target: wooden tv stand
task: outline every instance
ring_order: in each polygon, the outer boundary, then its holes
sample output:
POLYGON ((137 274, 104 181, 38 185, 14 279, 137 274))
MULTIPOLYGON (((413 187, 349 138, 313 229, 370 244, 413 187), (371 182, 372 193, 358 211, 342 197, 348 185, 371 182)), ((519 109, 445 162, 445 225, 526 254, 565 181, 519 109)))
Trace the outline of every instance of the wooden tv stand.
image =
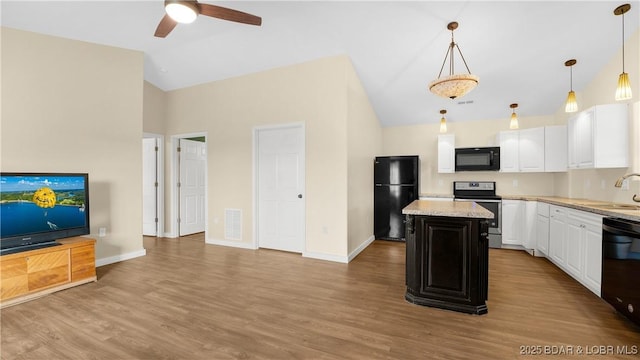
POLYGON ((95 239, 80 237, 75 237, 57 240, 61 245, 0 256, 0 308, 10 306, 41 297, 54 292, 97 280, 95 264, 95 239))

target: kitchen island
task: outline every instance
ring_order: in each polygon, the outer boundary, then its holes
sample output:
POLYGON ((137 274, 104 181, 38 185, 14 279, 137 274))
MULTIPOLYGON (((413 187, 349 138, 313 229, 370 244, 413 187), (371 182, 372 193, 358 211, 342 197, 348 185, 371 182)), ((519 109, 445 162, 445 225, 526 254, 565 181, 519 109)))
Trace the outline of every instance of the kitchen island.
POLYGON ((403 209, 406 220, 406 282, 407 290, 404 298, 411 303, 479 315, 487 313, 488 269, 488 219, 493 218, 493 213, 473 202, 449 202, 416 200, 403 209))

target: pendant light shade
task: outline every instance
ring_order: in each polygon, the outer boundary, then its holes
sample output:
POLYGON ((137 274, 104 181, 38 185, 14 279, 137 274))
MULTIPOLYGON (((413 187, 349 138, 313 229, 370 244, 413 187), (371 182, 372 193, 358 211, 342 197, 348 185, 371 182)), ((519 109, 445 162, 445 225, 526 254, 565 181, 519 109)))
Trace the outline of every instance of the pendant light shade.
POLYGON ((511 118, 510 123, 510 129, 518 129, 519 127, 517 115, 514 110, 518 107, 518 103, 514 103, 510 105, 510 107, 512 110, 511 118))
POLYGON ((446 122, 445 115, 447 111, 443 109, 444 110, 440 110, 440 114, 442 115, 440 122, 440 133, 446 133, 447 131, 447 126, 446 122))
POLYGON ((615 96, 615 100, 620 101, 624 100, 628 100, 632 98, 632 92, 628 74, 625 72, 624 53, 624 14, 630 10, 631 6, 630 4, 624 4, 617 7, 614 11, 614 15, 622 15, 622 72, 619 76, 618 83, 615 96))
POLYGON ((573 91, 572 86, 572 66, 575 65, 577 61, 574 59, 570 59, 565 62, 565 66, 569 67, 570 69, 570 91, 567 98, 565 106, 565 112, 569 113, 576 112, 578 109, 575 92, 573 91))
POLYGON ((438 78, 432 81, 429 85, 429 90, 433 93, 439 96, 454 99, 463 96, 472 90, 478 85, 479 77, 470 73, 470 71, 458 45, 454 41, 453 32, 458 26, 458 22, 452 22, 448 24, 447 29, 451 31, 451 41, 445 56, 438 78), (457 49, 467 70, 467 74, 454 74, 454 48, 457 49), (447 62, 449 58, 449 76, 442 76, 442 72, 447 62))
POLYGON ((624 72, 619 75, 618 83, 616 91, 615 99, 618 101, 632 99, 632 94, 631 85, 629 79, 628 73, 624 72))

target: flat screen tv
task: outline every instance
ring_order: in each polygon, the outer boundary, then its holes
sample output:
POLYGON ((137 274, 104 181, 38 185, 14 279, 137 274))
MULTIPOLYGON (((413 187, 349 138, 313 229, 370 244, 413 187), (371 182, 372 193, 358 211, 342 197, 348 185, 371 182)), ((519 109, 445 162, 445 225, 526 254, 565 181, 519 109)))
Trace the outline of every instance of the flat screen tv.
POLYGON ((57 239, 90 234, 89 215, 89 190, 88 173, 17 173, 1 172, 0 177, 0 251, 1 255, 50 246, 58 245, 57 239))

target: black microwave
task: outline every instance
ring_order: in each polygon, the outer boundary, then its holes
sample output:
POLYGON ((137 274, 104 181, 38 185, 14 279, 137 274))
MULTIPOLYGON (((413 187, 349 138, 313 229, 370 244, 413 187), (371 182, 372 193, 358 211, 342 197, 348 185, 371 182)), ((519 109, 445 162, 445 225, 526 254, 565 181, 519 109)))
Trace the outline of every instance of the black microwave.
POLYGON ((455 148, 455 171, 496 171, 500 170, 500 147, 480 147, 476 148, 455 148))

